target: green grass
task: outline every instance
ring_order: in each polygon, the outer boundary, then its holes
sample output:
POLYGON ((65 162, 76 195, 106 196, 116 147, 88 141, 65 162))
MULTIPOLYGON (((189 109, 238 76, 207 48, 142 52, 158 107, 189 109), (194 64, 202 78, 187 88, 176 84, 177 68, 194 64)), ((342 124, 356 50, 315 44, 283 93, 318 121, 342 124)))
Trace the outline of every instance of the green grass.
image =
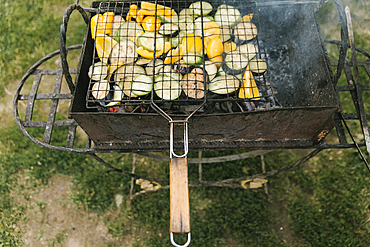
MULTIPOLYGON (((251 190, 210 187, 190 188, 192 246, 370 246, 370 235, 368 221, 370 210, 369 183, 370 175, 355 149, 349 150, 328 150, 324 151, 304 165, 268 178, 268 187, 269 197, 265 195, 263 188, 251 190)), ((56 152, 39 147, 27 139, 14 124, 1 128, 0 163, 0 246, 24 246, 22 238, 25 231, 27 205, 19 204, 12 195, 18 192, 27 202, 30 195, 42 186, 46 186, 52 176, 61 174, 71 176, 74 185, 71 197, 77 207, 102 216, 110 234, 114 237, 133 236, 135 246, 169 246, 169 190, 162 190, 138 196, 128 205, 131 178, 110 171, 85 155, 56 152), (116 194, 124 196, 122 205, 117 209, 115 203, 116 194), (27 184, 18 183, 21 172, 30 178, 27 184), (141 234, 142 230, 149 234, 141 234)), ((59 49, 59 29, 63 12, 67 6, 75 1, 29 1, 0 1, 5 7, 4 14, 0 15, 0 30, 4 35, 0 35, 0 88, 18 80, 32 64, 47 54, 59 49)), ((262 172, 260 156, 245 160, 216 164, 203 164, 203 180, 215 180, 246 176, 262 172)), ((169 172, 167 163, 144 159, 137 156, 136 174, 168 180, 169 172)), ((287 150, 279 150, 265 155, 266 169, 271 170, 290 164, 298 160, 301 155, 287 150)), ((73 14, 69 26, 68 45, 81 43, 85 26, 79 14, 73 14)), ((106 154, 101 155, 108 163, 126 171, 131 171, 132 161, 132 154, 106 154)), ((356 44, 365 50, 370 51, 368 35, 361 33, 355 33, 356 44)), ((52 142, 57 144, 64 142, 67 129, 60 128, 53 136, 52 142)), ((67 237, 62 231, 49 241, 50 246, 62 245, 67 237)), ((189 164, 189 180, 198 180, 198 165, 189 164)), ((343 101, 344 111, 353 111, 352 100, 347 94, 343 101)), ((203 157, 212 157, 238 153, 236 152, 203 152, 203 157)), ((28 129, 33 136, 42 136, 43 133, 36 129, 28 129)), ((186 241, 184 236, 175 236, 178 243, 186 241)), ((349 125, 359 133, 358 126, 353 122, 349 125)), ((322 22, 330 22, 330 18, 325 16, 325 8, 322 22)), ((110 242, 106 246, 120 246, 118 242, 110 242)), ((36 206, 42 208, 44 201, 38 201, 36 206)), ((197 158, 199 153, 190 153, 190 157, 197 158)), ((360 71, 361 78, 366 78, 365 71, 360 71)), ((135 186, 134 192, 140 191, 140 186, 135 186)), ((346 84, 342 77, 340 84, 346 84)))

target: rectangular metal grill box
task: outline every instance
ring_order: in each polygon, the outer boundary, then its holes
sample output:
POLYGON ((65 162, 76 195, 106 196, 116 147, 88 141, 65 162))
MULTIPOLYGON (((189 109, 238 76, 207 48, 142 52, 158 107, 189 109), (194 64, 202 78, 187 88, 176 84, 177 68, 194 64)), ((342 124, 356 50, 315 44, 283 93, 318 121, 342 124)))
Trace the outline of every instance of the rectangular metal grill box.
MULTIPOLYGON (((202 107, 189 118, 189 150, 222 150, 296 148, 307 148, 319 143, 334 126, 332 114, 341 107, 332 83, 332 75, 319 27, 314 12, 312 4, 292 4, 276 1, 274 3, 266 1, 210 1, 214 10, 208 15, 213 16, 218 7, 223 4, 232 6, 240 11, 241 15, 253 14, 252 22, 256 25, 258 32, 257 37, 249 41, 258 47, 258 56, 267 63, 267 71, 262 75, 254 75, 262 97, 258 100, 242 100, 238 98, 238 89, 233 93, 222 95, 213 94, 205 88, 206 94, 202 99, 192 99, 183 95, 175 100, 160 100, 153 91, 148 96, 135 98, 127 97, 123 98, 121 103, 114 108, 104 107, 91 96, 92 81, 88 74, 90 66, 99 60, 91 34, 91 26, 87 26, 76 79, 76 88, 68 116, 74 119, 88 135, 94 143, 94 149, 129 151, 145 150, 150 151, 167 151, 169 147, 169 121, 151 107, 154 103, 175 119, 183 119, 203 103, 202 107), (253 105, 253 110, 246 107, 253 105)), ((123 2, 94 2, 91 7, 102 13, 109 11, 126 18, 132 4, 140 6, 140 2, 125 1, 123 2)), ((194 1, 160 1, 156 3, 170 7, 178 14, 181 10, 189 7, 194 1)), ((175 131, 174 142, 174 150, 183 150, 183 131, 175 131)), ((205 61, 208 55, 204 54, 205 61)), ((90 18, 95 14, 91 13, 90 18)))

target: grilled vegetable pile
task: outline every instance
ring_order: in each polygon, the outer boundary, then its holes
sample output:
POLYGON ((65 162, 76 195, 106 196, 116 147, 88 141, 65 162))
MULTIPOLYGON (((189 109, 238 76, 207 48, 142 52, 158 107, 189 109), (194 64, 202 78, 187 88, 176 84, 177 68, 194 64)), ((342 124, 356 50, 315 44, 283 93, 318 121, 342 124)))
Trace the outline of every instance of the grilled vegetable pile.
POLYGON ((133 3, 124 17, 111 12, 96 15, 91 18, 91 35, 95 42, 95 56, 101 60, 91 65, 88 76, 92 79, 91 94, 97 100, 111 100, 106 106, 112 106, 119 103, 124 97, 131 98, 145 97, 153 90, 158 98, 165 100, 175 100, 181 96, 193 99, 202 99, 207 92, 223 95, 233 94, 240 99, 259 100, 261 96, 254 77, 255 74, 263 74, 267 68, 266 62, 262 59, 257 57, 258 49, 253 41, 257 35, 257 28, 252 21, 253 14, 242 16, 237 8, 227 5, 220 5, 215 12, 210 2, 194 2, 187 8, 181 10, 178 14, 173 8, 148 2, 141 2, 140 8, 133 3), (213 10, 214 16, 209 15, 213 10))

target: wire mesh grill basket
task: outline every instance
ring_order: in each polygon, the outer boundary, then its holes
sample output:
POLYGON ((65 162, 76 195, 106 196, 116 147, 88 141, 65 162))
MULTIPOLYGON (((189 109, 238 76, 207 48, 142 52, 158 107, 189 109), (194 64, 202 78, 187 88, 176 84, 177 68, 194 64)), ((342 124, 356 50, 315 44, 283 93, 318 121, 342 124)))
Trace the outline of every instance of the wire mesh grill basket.
POLYGON ((156 103, 167 112, 177 114, 189 114, 199 105, 208 102, 198 111, 204 114, 239 112, 247 111, 255 108, 268 109, 276 106, 268 70, 268 57, 258 34, 259 18, 255 2, 236 2, 231 6, 215 0, 211 6, 204 4, 197 5, 188 1, 179 2, 163 1, 150 4, 146 2, 96 2, 97 14, 92 17, 90 29, 94 42, 93 55, 88 74, 90 79, 86 95, 86 108, 96 108, 100 111, 126 112, 143 114, 156 112, 149 106, 156 103), (200 12, 207 13, 207 15, 195 15, 200 12))

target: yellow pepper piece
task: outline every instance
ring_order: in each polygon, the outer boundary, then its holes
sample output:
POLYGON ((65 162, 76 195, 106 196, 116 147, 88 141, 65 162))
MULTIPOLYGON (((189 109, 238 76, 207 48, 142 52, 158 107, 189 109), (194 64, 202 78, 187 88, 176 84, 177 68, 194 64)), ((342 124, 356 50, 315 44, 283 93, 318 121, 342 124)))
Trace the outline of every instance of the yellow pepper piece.
POLYGON ((183 55, 181 51, 182 49, 182 44, 175 48, 177 49, 172 49, 167 55, 164 61, 164 64, 173 64, 181 59, 183 55))
POLYGON ((212 39, 216 37, 221 37, 221 30, 217 23, 215 21, 211 21, 207 23, 204 28, 204 36, 207 38, 212 39))
POLYGON ((237 47, 235 43, 232 41, 230 40, 224 43, 224 52, 226 53, 230 53, 228 52, 232 51, 236 50, 236 46, 237 47))
POLYGON ((154 32, 156 30, 158 32, 161 25, 161 21, 153 16, 146 16, 142 21, 142 23, 141 23, 144 30, 147 31, 154 32))
POLYGON ((155 52, 155 55, 154 52, 146 50, 142 47, 141 46, 136 49, 136 52, 141 56, 148 59, 158 58, 160 56, 164 53, 168 52, 171 48, 172 47, 170 42, 165 42, 163 46, 163 47, 158 46, 161 48, 161 49, 155 52))
POLYGON ((131 21, 132 18, 135 18, 136 20, 137 12, 137 5, 133 4, 131 6, 130 4, 130 9, 126 17, 126 21, 131 21))
POLYGON ((116 41, 112 38, 109 36, 105 35, 103 36, 97 36, 95 40, 96 54, 97 52, 98 56, 103 63, 108 64, 108 60, 112 49, 117 43, 117 41, 116 41))
POLYGON ((240 22, 250 22, 251 21, 253 17, 253 13, 246 15, 242 17, 242 21, 240 22))
POLYGON ((196 52, 201 53, 202 51, 203 43, 201 37, 195 34, 191 33, 187 33, 185 37, 183 39, 181 44, 182 44, 183 49, 182 49, 184 53, 189 52, 196 52))
POLYGON ((260 100, 260 94, 254 78, 252 73, 249 68, 249 66, 248 65, 243 76, 243 78, 240 90, 239 91, 239 98, 245 99, 260 100))
POLYGON ((211 62, 215 63, 216 66, 219 67, 221 66, 223 60, 222 56, 223 52, 223 44, 220 38, 218 37, 214 37, 216 38, 210 39, 212 40, 208 43, 206 51, 208 57, 211 62))
MULTIPOLYGON (((157 10, 157 14, 160 15, 170 16, 174 15, 175 11, 171 8, 163 5, 157 4, 157 6, 153 3, 142 1, 141 4, 141 9, 146 10, 154 11, 154 13, 156 9, 157 10)), ((147 13, 146 15, 148 15, 147 13)))
POLYGON ((105 12, 103 15, 101 14, 94 15, 91 19, 90 23, 91 29, 91 34, 93 39, 95 39, 95 36, 101 36, 106 35, 104 34, 110 35, 112 31, 112 29, 114 14, 113 12, 105 12))

